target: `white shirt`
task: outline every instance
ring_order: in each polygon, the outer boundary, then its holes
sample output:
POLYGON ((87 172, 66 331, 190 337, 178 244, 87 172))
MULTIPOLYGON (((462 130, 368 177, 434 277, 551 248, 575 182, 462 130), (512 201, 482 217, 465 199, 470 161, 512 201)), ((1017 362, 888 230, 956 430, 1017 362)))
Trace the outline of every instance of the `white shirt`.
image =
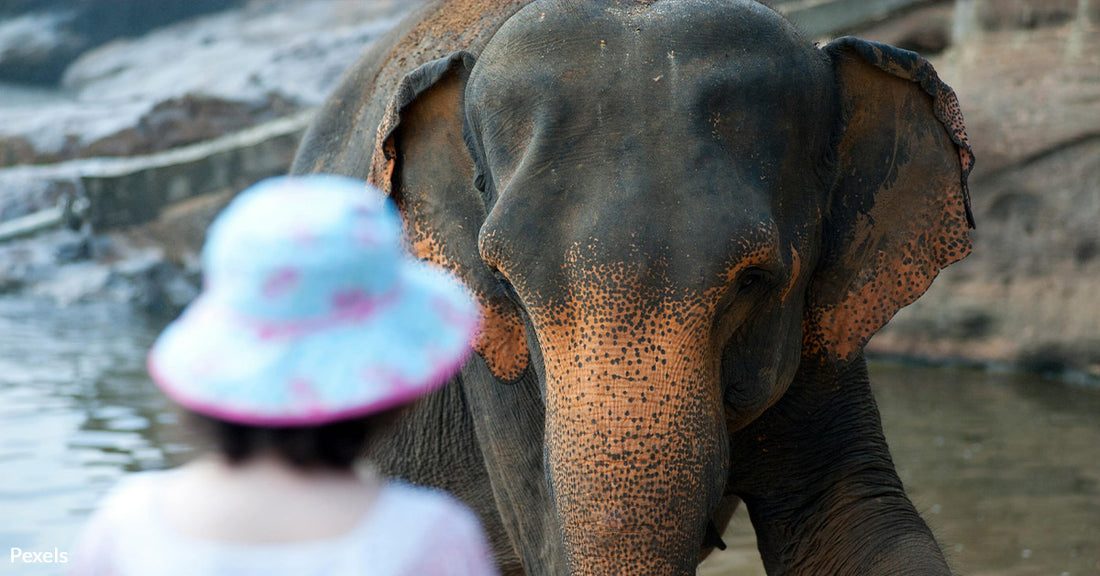
POLYGON ((72 559, 73 576, 276 576, 282 574, 301 576, 402 576, 425 575, 456 576, 496 576, 498 572, 476 515, 466 507, 445 493, 394 482, 385 483, 369 513, 351 530, 337 538, 278 544, 251 544, 205 540, 180 533, 167 523, 155 505, 159 486, 172 471, 138 473, 124 479, 89 522, 72 559))

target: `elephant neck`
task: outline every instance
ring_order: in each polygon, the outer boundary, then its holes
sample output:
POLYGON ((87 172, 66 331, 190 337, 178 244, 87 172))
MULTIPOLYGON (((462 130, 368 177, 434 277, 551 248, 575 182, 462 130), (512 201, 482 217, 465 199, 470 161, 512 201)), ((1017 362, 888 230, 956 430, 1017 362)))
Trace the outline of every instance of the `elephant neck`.
POLYGON ((730 475, 730 487, 746 504, 757 535, 759 549, 768 573, 789 574, 885 575, 890 574, 951 574, 931 533, 904 492, 887 447, 864 359, 861 353, 845 364, 805 361, 784 397, 757 421, 733 435, 731 444, 736 467, 730 475))

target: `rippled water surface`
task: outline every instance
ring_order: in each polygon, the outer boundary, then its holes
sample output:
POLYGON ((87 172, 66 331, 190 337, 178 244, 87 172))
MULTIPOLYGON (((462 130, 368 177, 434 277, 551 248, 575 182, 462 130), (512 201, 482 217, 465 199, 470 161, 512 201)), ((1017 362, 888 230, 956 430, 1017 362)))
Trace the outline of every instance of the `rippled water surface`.
MULTIPOLYGON (((172 442, 174 417, 167 403, 144 376, 144 354, 162 324, 118 306, 79 306, 58 310, 48 303, 0 299, 0 552, 7 556, 11 547, 32 551, 68 550, 83 519, 91 512, 100 496, 125 473, 173 464, 173 457, 187 451, 187 446, 172 442)), ((51 574, 63 572, 58 566, 14 566, 5 557, 0 574, 51 574)))
MULTIPOLYGON (((957 572, 977 576, 1100 575, 1100 390, 1068 387, 1027 375, 875 364, 872 372, 888 438, 906 487, 942 541, 957 572)), ((190 450, 168 405, 143 374, 144 353, 163 324, 117 306, 86 305, 60 310, 44 303, 0 299, 0 553, 15 547, 36 551, 69 550, 79 527, 105 491, 127 472, 177 464, 190 450)), ((740 511, 724 537, 731 549, 706 561, 699 574, 739 576, 763 574, 746 514, 740 511)), ((0 562, 0 574, 62 574, 60 566, 15 566, 0 562)))
MULTIPOLYGON (((1030 375, 943 368, 922 368, 875 363, 870 368, 888 442, 907 491, 937 536, 955 573, 973 576, 1100 576, 1100 389, 1073 388, 1030 375)), ((740 576, 763 575, 747 515, 742 508, 725 534, 731 549, 707 561, 699 574, 740 576)))

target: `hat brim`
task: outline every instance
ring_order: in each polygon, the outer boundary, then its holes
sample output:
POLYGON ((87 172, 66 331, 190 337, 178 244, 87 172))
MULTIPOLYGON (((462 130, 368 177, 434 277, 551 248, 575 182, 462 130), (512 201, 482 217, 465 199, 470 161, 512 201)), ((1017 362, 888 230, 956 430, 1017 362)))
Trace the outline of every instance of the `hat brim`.
POLYGON ((377 413, 411 402, 443 386, 458 372, 469 355, 479 323, 478 310, 462 285, 446 273, 425 263, 407 263, 392 294, 369 314, 330 318, 305 330, 275 331, 253 320, 236 316, 206 295, 198 297, 179 318, 167 327, 150 351, 147 363, 150 375, 167 396, 184 407, 221 420, 248 425, 276 427, 315 426, 377 413))

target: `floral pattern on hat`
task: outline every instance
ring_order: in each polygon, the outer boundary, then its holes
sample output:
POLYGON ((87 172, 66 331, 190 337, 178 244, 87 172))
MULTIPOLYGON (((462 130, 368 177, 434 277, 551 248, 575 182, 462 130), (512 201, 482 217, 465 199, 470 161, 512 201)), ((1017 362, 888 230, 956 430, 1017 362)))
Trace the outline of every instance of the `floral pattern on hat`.
POLYGON ((187 408, 216 418, 249 425, 310 426, 378 412, 418 398, 445 384, 465 361, 478 325, 477 307, 461 283, 444 271, 412 258, 405 252, 398 215, 390 202, 364 182, 334 175, 272 178, 241 193, 212 224, 202 254, 207 287, 190 307, 160 335, 149 356, 150 375, 169 396, 187 408))

